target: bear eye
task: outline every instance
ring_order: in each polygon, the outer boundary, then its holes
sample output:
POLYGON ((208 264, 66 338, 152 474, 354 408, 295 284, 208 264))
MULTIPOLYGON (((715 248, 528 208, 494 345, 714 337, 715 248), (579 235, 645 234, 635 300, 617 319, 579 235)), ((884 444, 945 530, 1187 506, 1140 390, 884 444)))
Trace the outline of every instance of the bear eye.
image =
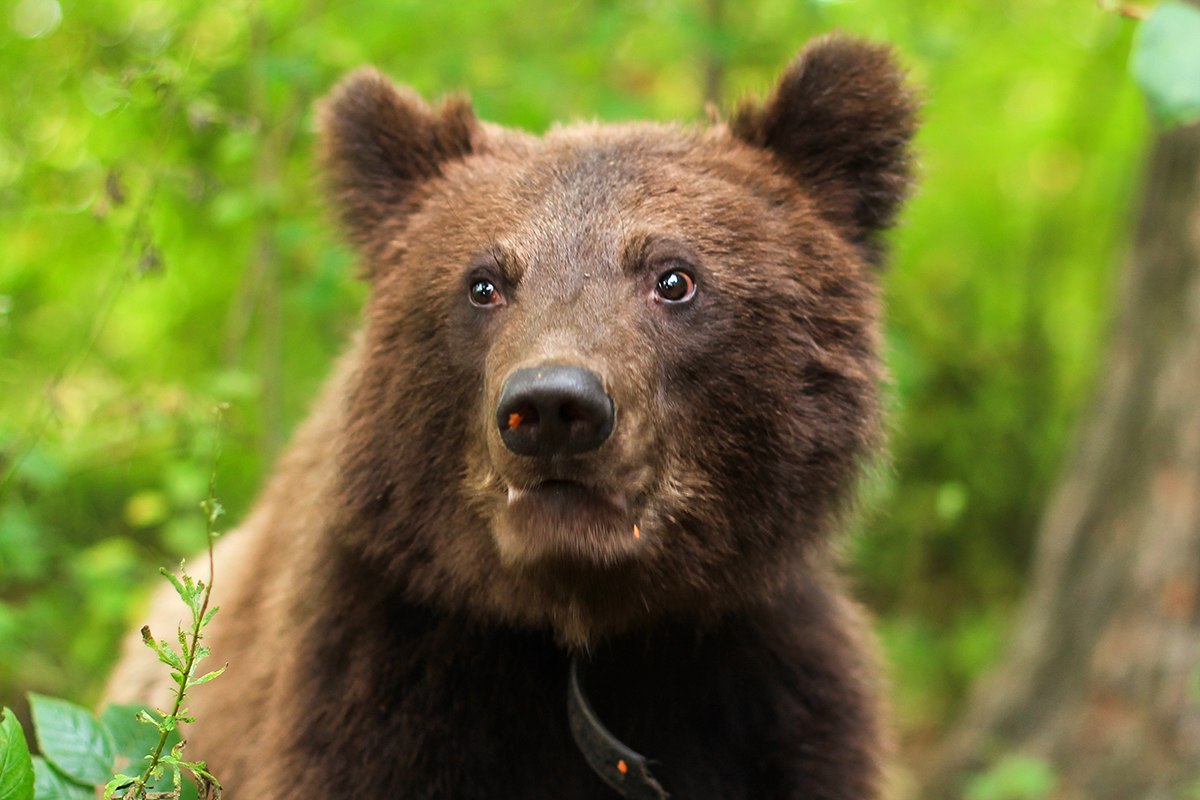
POLYGON ((482 307, 501 305, 503 298, 494 284, 489 280, 480 278, 476 280, 470 285, 469 292, 469 297, 472 304, 482 307))
POLYGON ((655 292, 658 298, 665 302, 675 304, 689 302, 694 296, 696 292, 696 283, 694 279, 688 272, 680 270, 670 270, 659 277, 655 287, 655 292))

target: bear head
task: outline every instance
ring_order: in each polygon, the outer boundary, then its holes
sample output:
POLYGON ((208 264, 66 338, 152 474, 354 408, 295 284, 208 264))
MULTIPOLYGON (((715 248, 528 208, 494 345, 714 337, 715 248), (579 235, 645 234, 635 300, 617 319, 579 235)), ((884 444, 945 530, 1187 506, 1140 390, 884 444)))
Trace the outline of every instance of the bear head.
POLYGON ((767 101, 743 105, 728 122, 695 129, 661 124, 573 124, 538 137, 480 122, 461 98, 433 107, 369 69, 350 75, 320 108, 325 170, 345 228, 360 251, 372 290, 346 386, 339 470, 339 546, 359 560, 366 580, 383 580, 409 599, 508 624, 546 627, 576 646, 665 617, 705 619, 769 598, 806 569, 819 569, 839 515, 879 437, 877 268, 883 256, 878 234, 889 227, 910 183, 909 143, 915 130, 914 104, 887 48, 835 37, 813 42, 788 68, 767 101))

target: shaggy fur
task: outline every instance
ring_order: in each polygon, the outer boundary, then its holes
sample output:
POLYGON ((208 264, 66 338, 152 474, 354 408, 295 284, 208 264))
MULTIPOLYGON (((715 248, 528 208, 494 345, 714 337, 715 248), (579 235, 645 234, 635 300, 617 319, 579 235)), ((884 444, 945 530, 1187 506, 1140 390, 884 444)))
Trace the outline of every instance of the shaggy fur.
MULTIPOLYGON (((811 44, 789 68, 764 106, 745 105, 730 122, 699 130, 648 124, 570 126, 536 137, 477 122, 463 99, 434 108, 371 71, 350 75, 321 107, 325 171, 349 235, 360 248, 372 289, 363 329, 248 520, 218 546, 213 651, 230 669, 195 693, 189 754, 207 759, 232 797, 603 798, 615 795, 591 773, 569 738, 565 708, 567 664, 572 651, 589 655, 592 703, 613 733, 651 758, 665 787, 678 798, 877 798, 884 744, 863 624, 831 571, 829 544, 864 461, 878 445, 878 311, 873 268, 883 256, 878 238, 907 192, 915 113, 887 49, 832 37, 811 44), (584 367, 600 377, 617 415, 612 435, 596 450, 549 456, 521 456, 504 447, 494 413, 505 379, 518 369, 558 364, 584 367), (699 288, 688 303, 666 303, 654 291, 660 275, 686 271, 699 288), (481 279, 496 288, 495 303, 473 306, 468 292, 481 279)), ((158 701, 154 666, 135 646, 113 678, 110 698, 158 701)))

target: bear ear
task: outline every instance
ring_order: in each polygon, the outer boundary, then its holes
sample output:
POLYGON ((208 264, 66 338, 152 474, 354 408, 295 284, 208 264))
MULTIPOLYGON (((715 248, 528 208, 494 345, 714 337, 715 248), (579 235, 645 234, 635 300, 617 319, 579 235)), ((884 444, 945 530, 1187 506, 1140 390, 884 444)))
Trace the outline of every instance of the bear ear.
POLYGON ((414 193, 421 183, 441 175, 443 164, 469 155, 480 129, 467 99, 453 98, 433 109, 411 90, 397 86, 377 71, 367 68, 349 74, 318 107, 318 124, 322 141, 324 169, 333 199, 351 239, 373 257, 387 247, 392 237, 381 228, 390 220, 400 219, 415 206, 414 193))
POLYGON ((764 105, 744 104, 729 122, 733 134, 746 142, 772 152, 792 177, 809 190, 824 216, 840 228, 865 251, 871 261, 878 262, 880 254, 874 235, 891 225, 900 203, 907 196, 911 177, 910 142, 916 130, 916 104, 904 84, 903 76, 888 47, 833 35, 810 43, 785 71, 768 101, 764 105))

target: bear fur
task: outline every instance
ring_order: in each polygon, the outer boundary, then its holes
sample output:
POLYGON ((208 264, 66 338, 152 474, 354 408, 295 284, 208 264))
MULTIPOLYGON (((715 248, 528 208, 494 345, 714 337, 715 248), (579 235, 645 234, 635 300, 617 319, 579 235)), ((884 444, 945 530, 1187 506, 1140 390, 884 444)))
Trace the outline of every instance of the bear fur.
MULTIPOLYGON (((208 633, 214 661, 229 663, 224 676, 193 691, 187 754, 207 761, 232 798, 604 798, 618 796, 591 771, 569 735, 565 692, 573 653, 590 663, 586 689, 599 718, 619 739, 647 756, 666 790, 678 798, 791 798, 857 800, 880 797, 887 739, 865 622, 839 585, 831 545, 864 463, 879 451, 879 241, 908 191, 915 106, 888 48, 832 36, 810 44, 786 70, 770 98, 701 129, 657 124, 572 124, 538 137, 479 122, 462 98, 433 107, 369 69, 348 76, 320 108, 324 169, 344 226, 361 254, 371 289, 363 327, 245 523, 217 544, 214 597, 221 609, 208 633), (516 370, 576 366, 598 377, 611 404, 612 434, 586 451, 524 455, 507 446, 497 404, 516 370), (696 290, 684 299, 671 294, 670 281, 696 290)), ((166 704, 164 675, 139 642, 132 642, 110 685, 109 700, 166 704)), ((177 623, 179 600, 164 592, 151 625, 162 635, 177 623)))

